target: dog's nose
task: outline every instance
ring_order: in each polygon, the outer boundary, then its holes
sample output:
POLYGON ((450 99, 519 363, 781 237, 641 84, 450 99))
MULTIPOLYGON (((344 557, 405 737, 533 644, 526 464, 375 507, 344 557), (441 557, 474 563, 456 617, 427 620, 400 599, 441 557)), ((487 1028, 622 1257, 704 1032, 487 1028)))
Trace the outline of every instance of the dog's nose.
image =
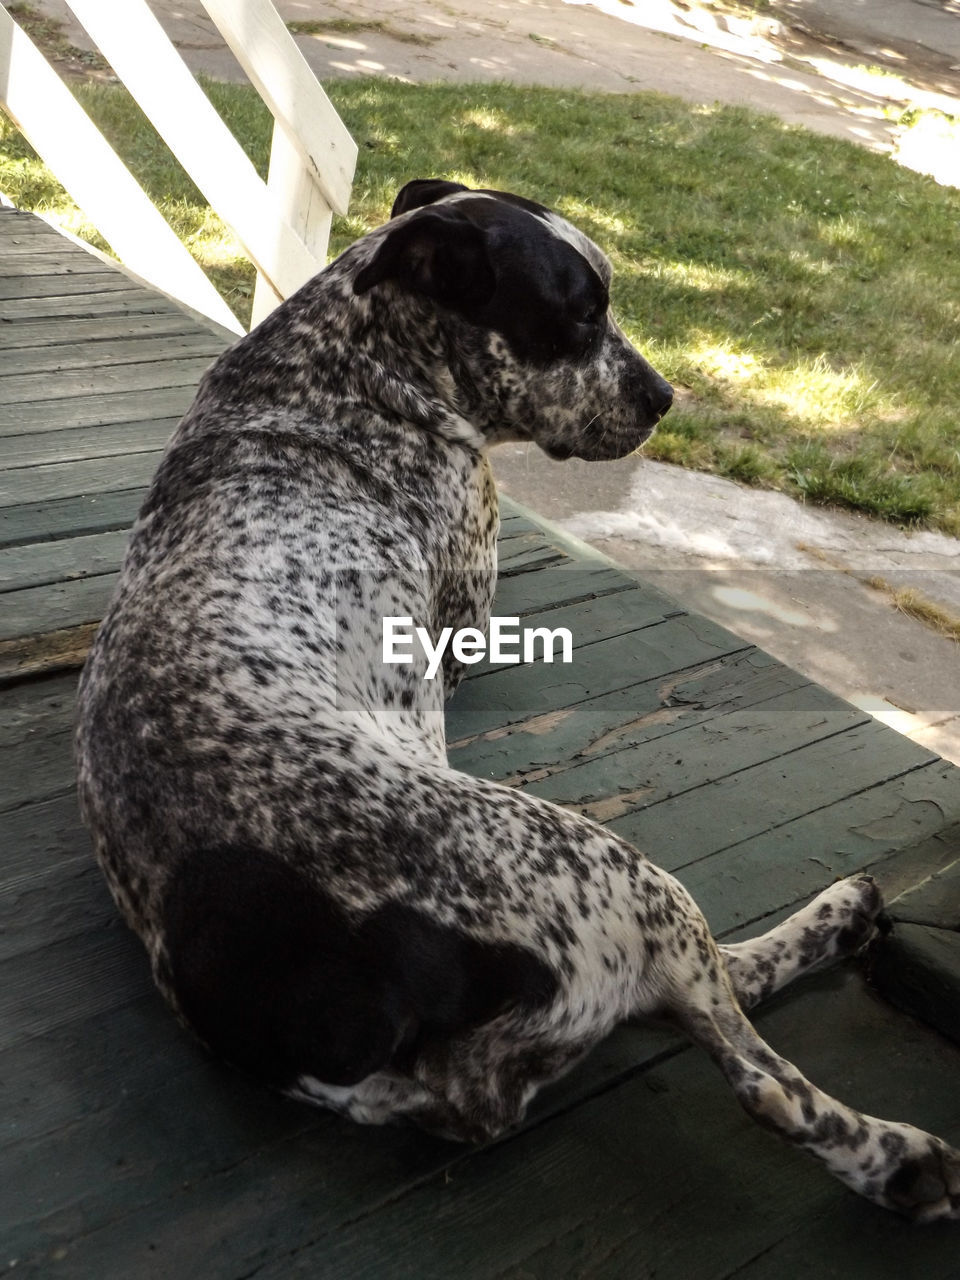
POLYGON ((652 390, 650 395, 651 407, 658 421, 666 414, 672 405, 674 393, 673 387, 662 378, 658 378, 656 386, 652 390))

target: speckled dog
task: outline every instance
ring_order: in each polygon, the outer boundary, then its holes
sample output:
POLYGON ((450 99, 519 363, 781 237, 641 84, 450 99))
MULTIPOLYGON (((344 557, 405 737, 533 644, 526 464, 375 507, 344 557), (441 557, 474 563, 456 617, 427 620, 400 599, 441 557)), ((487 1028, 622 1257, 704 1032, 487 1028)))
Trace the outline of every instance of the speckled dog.
POLYGON ((854 950, 869 937, 881 900, 869 878, 839 883, 759 941, 718 947, 685 889, 622 840, 572 812, 449 768, 441 705, 460 674, 450 662, 436 681, 423 680, 425 660, 384 666, 379 652, 383 616, 410 616, 431 631, 485 623, 495 568, 496 500, 484 453, 494 440, 534 440, 554 457, 615 458, 636 449, 670 405, 671 390, 629 344, 608 314, 609 262, 591 242, 555 214, 514 196, 418 181, 400 192, 391 222, 359 241, 213 365, 169 446, 136 525, 118 590, 81 680, 79 743, 80 796, 98 856, 122 912, 144 940, 163 994, 211 1048, 281 1090, 374 1124, 401 1116, 452 1137, 481 1143, 519 1122, 538 1087, 569 1069, 620 1020, 646 1013, 670 1020, 708 1050, 751 1115, 820 1158, 837 1177, 870 1199, 919 1219, 960 1216, 960 1155, 926 1133, 857 1114, 819 1092, 761 1040, 741 1011, 807 967, 854 950))

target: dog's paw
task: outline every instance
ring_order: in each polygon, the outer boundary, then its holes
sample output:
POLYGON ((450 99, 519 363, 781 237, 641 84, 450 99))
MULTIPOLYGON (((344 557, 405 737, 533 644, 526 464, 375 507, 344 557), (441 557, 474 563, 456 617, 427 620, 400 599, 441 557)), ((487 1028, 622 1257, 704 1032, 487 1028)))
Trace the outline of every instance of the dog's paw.
POLYGON ((850 956, 864 948, 884 926, 881 919, 884 904, 881 892, 875 881, 868 874, 842 881, 831 887, 835 892, 832 898, 835 913, 834 920, 837 927, 834 939, 834 948, 836 956, 850 956))
POLYGON ((884 1203, 916 1222, 923 1223, 941 1220, 960 1220, 960 1153, 937 1138, 924 1135, 927 1139, 928 1149, 924 1152, 908 1154, 885 1182, 883 1193, 884 1203))

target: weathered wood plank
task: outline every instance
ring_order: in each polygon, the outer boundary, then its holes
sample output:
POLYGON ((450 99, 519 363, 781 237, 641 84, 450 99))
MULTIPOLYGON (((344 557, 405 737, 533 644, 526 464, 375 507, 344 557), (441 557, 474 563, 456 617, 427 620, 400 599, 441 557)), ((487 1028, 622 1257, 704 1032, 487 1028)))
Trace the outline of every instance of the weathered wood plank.
MULTIPOLYGON (((13 277, 23 279, 36 276, 65 276, 104 275, 105 267, 101 260, 91 254, 76 251, 70 243, 64 239, 60 255, 51 252, 39 253, 0 254, 0 281, 13 277)), ((30 286, 26 285, 24 293, 29 294, 30 286)))
POLYGON ((142 314, 131 311, 123 315, 112 314, 93 318, 72 318, 69 327, 50 319, 21 320, 16 324, 0 323, 0 352, 62 345, 67 334, 73 344, 90 345, 95 350, 99 344, 114 339, 128 339, 187 334, 199 335, 206 332, 183 311, 168 310, 159 313, 147 312, 142 314))
POLYGON ((150 988, 149 967, 139 942, 117 919, 112 927, 84 933, 4 961, 4 981, 0 996, 0 1051, 20 1041, 43 1035, 84 1018, 113 1009, 141 995, 150 988))
MULTIPOLYGON (((611 828, 640 847, 650 851, 654 859, 669 869, 685 866, 865 790, 935 762, 936 757, 877 722, 872 721, 833 737, 803 747, 787 756, 767 761, 609 821, 611 828)), ((954 780, 955 804, 960 811, 960 789, 954 780)))
MULTIPOLYGON (((74 784, 74 733, 71 715, 71 722, 55 729, 36 730, 23 742, 12 746, 0 745, 0 812, 69 792, 74 784)), ((9 714, 4 700, 3 717, 9 714)), ((3 933, 0 928, 0 948, 3 933)))
POLYGON ((537 523, 525 515, 515 511, 509 500, 499 495, 500 518, 499 541, 505 542, 516 536, 521 536, 528 533, 537 533, 543 537, 543 530, 537 523))
POLYGON ((20 467, 67 462, 162 450, 179 421, 175 416, 151 422, 121 423, 80 429, 43 432, 35 434, 0 437, 0 471, 20 467))
MULTIPOLYGON (((933 830, 912 844, 903 845, 903 833, 894 836, 889 843, 870 850, 854 873, 867 870, 876 880, 886 902, 890 903, 906 889, 945 865, 960 842, 960 822, 933 830)), ((757 936, 788 917, 816 896, 818 890, 803 892, 801 897, 760 916, 722 931, 723 940, 738 941, 757 936)), ((816 824, 824 822, 821 814, 813 814, 798 820, 797 825, 806 827, 811 833, 811 858, 816 862, 818 844, 823 843, 816 824)), ((889 796, 880 797, 885 788, 879 788, 877 794, 866 792, 849 800, 862 806, 866 800, 879 814, 881 802, 889 809, 889 796)), ((770 858, 775 861, 778 855, 777 831, 760 838, 769 840, 770 858)), ((838 814, 844 812, 844 802, 835 807, 838 814)), ((829 865, 829 855, 823 862, 825 876, 829 865)), ((838 877, 826 876, 824 886, 838 877)), ((682 879, 687 873, 682 870, 676 874, 682 879)), ((915 775, 906 775, 906 782, 915 775)))
POLYGON ((702 618, 682 615, 596 644, 589 644, 578 650, 575 666, 537 664, 530 667, 506 667, 488 671, 480 677, 465 680, 448 709, 448 732, 451 742, 529 720, 536 715, 556 712, 594 698, 719 659, 724 655, 753 648, 749 644, 702 618))
MULTIPOLYGON (((19 973, 25 982, 34 981, 36 965, 30 956, 41 955, 51 948, 78 939, 97 937, 123 951, 129 941, 117 932, 118 914, 99 869, 88 850, 87 855, 74 857, 7 884, 0 902, 0 960, 6 980, 8 973, 13 981, 19 973)), ((32 1024, 24 1026, 22 1038, 12 1025, 11 1039, 6 1048, 11 1051, 15 1045, 30 1040, 34 1034, 32 1024)), ((81 1016, 91 1018, 96 1015, 88 1010, 81 1016)))
POLYGON ((0 472, 0 508, 50 501, 82 494, 86 496, 143 487, 150 482, 163 451, 156 451, 70 462, 8 469, 0 472))
POLYGON ((57 541, 0 550, 0 593, 57 582, 100 575, 118 570, 124 555, 129 535, 125 530, 57 541))
POLYGON ((62 245, 62 237, 39 215, 4 205, 0 207, 0 230, 4 238, 9 237, 14 238, 32 235, 40 239, 53 236, 62 245))
MULTIPOLYGON (((572 651, 578 654, 585 647, 655 626, 676 615, 676 606, 658 593, 648 593, 633 584, 623 583, 623 589, 572 603, 548 602, 549 607, 543 611, 523 613, 523 629, 532 631, 540 629, 550 632, 565 629, 570 632, 572 651)), ((493 664, 486 658, 469 668, 469 680, 488 679, 509 668, 511 664, 493 664)), ((545 646, 542 638, 534 644, 535 663, 539 665, 545 646)), ((560 663, 562 652, 561 644, 551 642, 555 657, 553 665, 560 663)), ((522 646, 514 642, 508 649, 522 658, 522 646)), ((579 656, 571 666, 562 668, 567 670, 579 665, 579 656)), ((529 672, 531 664, 517 663, 529 672)))
MULTIPOLYGON (((0 1113, 5 1118, 0 1134, 0 1159, 8 1167, 8 1149, 58 1131, 116 1105, 134 1082, 137 1094, 148 1096, 167 1078, 185 1079, 196 1066, 197 1053, 185 1038, 172 1033, 167 1011, 158 1008, 160 996, 152 990, 125 1005, 53 1031, 41 1039, 27 1040, 0 1054, 0 1113)), ((29 1219, 34 1220, 44 1201, 35 1202, 29 1219)))
POLYGON ((919 924, 897 922, 892 933, 883 939, 871 959, 871 978, 878 990, 898 1007, 927 1022, 952 1039, 960 1041, 960 932, 919 924))
MULTIPOLYGON (((69 676, 17 686, 3 691, 0 703, 0 812, 68 792, 74 784, 73 739, 76 697, 76 676, 69 676)), ((0 864, 0 880, 8 863, 4 859, 0 864)))
POLYGON ((168 315, 182 317, 185 313, 172 300, 152 294, 128 281, 126 287, 106 292, 68 294, 64 293, 48 295, 40 298, 14 296, 0 300, 0 328, 26 321, 61 318, 67 320, 113 316, 168 315))
MULTIPOLYGON (((615 749, 588 760, 536 774, 523 781, 523 790, 574 809, 602 823, 723 780, 731 780, 758 766, 821 742, 839 750, 841 740, 861 726, 873 726, 868 715, 811 684, 747 707, 742 707, 635 746, 615 749)), ((793 762, 778 764, 782 776, 793 762)))
POLYGON ((638 584, 615 569, 571 565, 499 580, 491 612, 497 617, 524 616, 559 606, 636 588, 638 584))
POLYGON ((144 389, 140 392, 122 391, 90 394, 51 400, 41 399, 30 402, 25 401, 7 408, 0 399, 0 436, 19 436, 30 433, 82 428, 102 424, 133 423, 173 417, 179 419, 191 404, 194 394, 194 383, 190 381, 180 385, 144 389))
POLYGON ((85 495, 44 503, 23 504, 0 509, 0 547, 79 536, 129 528, 136 516, 145 496, 145 490, 140 488, 109 493, 85 495))
POLYGON ((78 859, 87 861, 92 857, 89 839, 80 820, 76 797, 73 793, 65 793, 40 802, 19 807, 0 814, 0 886, 6 892, 18 884, 28 882, 36 876, 48 874, 51 868, 70 865, 78 859))
MULTIPOLYGON (((898 897, 896 901, 890 904, 890 913, 896 920, 932 926, 943 929, 960 931, 960 858, 898 897)), ((960 837, 955 847, 960 856, 960 837)))
POLYGON ((511 726, 499 727, 473 737, 450 742, 450 763, 469 772, 503 780, 547 769, 559 769, 613 751, 640 744, 738 708, 751 706, 807 685, 809 681, 761 651, 749 649, 658 679, 652 680, 511 726))
POLYGON ((88 578, 61 582, 4 593, 0 620, 0 642, 18 638, 38 636, 47 631, 59 631, 86 623, 99 622, 111 597, 119 577, 119 573, 107 573, 88 578))
MULTIPOLYGON (((15 748, 47 734, 58 733, 70 727, 74 717, 77 679, 75 675, 34 682, 5 690, 2 695, 2 715, 0 719, 0 749, 15 748)), ((0 767, 0 778, 6 778, 6 772, 0 767)))
POLYGON ((99 369, 117 365, 167 361, 205 355, 212 361, 223 352, 223 346, 214 335, 201 331, 191 333, 167 335, 162 334, 84 342, 79 341, 34 347, 21 347, 4 352, 0 376, 0 396, 4 392, 8 379, 16 376, 42 372, 58 372, 86 368, 99 369))
MULTIPOLYGON (((108 394, 113 389, 125 395, 136 391, 181 387, 195 384, 213 361, 213 355, 201 357, 187 357, 175 360, 151 361, 85 369, 67 369, 52 377, 48 374, 11 375, 0 379, 0 393, 10 415, 13 406, 23 403, 68 400, 78 397, 108 394)), ((71 421, 72 426, 81 424, 71 421)))
MULTIPOLYGON (((110 271, 92 258, 97 268, 95 271, 41 275, 10 275, 0 278, 0 300, 16 300, 22 303, 26 300, 53 297, 64 297, 76 294, 105 294, 119 291, 128 292, 130 288, 130 279, 119 272, 110 271)), ((4 314, 9 314, 5 305, 0 310, 4 314)))
POLYGON ((55 257, 65 262, 76 247, 65 237, 42 225, 40 231, 25 233, 21 230, 11 236, 0 222, 0 243, 2 247, 3 257, 7 260, 45 255, 55 257))
POLYGON ((517 545, 523 543, 524 539, 519 538, 507 544, 499 557, 498 578, 501 582, 517 574, 527 573, 532 570, 565 563, 567 558, 562 550, 541 541, 525 547, 521 551, 517 545))
POLYGON ((0 641, 0 683, 4 684, 29 677, 38 677, 82 666, 99 625, 97 621, 14 639, 0 641))
MULTIPOLYGON (((823 805, 779 826, 768 819, 759 833, 692 863, 689 854, 717 848, 726 835, 698 841, 698 828, 710 814, 693 804, 707 789, 636 815, 637 842, 656 862, 672 868, 704 910, 715 933, 726 934, 824 888, 836 878, 870 869, 885 890, 894 866, 889 860, 960 820, 960 791, 954 766, 938 760, 889 780, 880 780, 859 792, 853 791, 830 804, 825 794, 823 805), (685 802, 692 811, 692 835, 688 843, 684 829, 670 830, 668 809, 676 822, 685 802), (647 831, 638 829, 647 818, 647 831)), ((942 847, 942 864, 951 860, 950 847, 942 847)), ((713 811, 719 821, 722 806, 713 811)), ((936 869, 927 865, 920 875, 936 869)))

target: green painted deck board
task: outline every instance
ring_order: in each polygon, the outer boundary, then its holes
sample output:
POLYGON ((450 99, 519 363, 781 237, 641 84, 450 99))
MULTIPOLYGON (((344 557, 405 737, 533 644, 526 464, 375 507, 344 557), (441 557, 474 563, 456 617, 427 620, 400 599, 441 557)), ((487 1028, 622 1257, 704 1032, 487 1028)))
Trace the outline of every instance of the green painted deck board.
MULTIPOLYGON (((25 740, 10 746, 0 744, 0 775, 3 779, 3 789, 0 793, 0 812, 37 801, 45 800, 59 793, 72 792, 73 752, 73 697, 70 701, 71 712, 68 723, 38 727, 25 740)), ((0 871, 0 885, 4 881, 0 871)), ((7 714, 5 705, 2 714, 7 714)))
POLYGON ((0 394, 4 393, 7 378, 41 372, 52 373, 67 370, 130 364, 138 362, 160 362, 204 355, 211 361, 220 354, 222 346, 214 335, 196 332, 179 334, 147 334, 132 338, 103 339, 78 343, 63 343, 29 347, 19 347, 4 352, 0 385, 0 394))
MULTIPOLYGON (((840 1248, 847 1277, 960 1275, 955 1238, 917 1231, 863 1203, 743 1117, 710 1062, 661 1030, 622 1026, 572 1074, 537 1101, 519 1134, 476 1153, 403 1129, 366 1129, 273 1097, 208 1058, 161 1005, 140 945, 120 922, 79 820, 73 786, 72 742, 77 669, 0 686, 0 1197, 0 1263, 27 1277, 275 1277, 557 1280, 582 1276, 695 1280, 804 1272, 807 1240, 821 1240, 817 1275, 829 1248, 840 1248)), ((682 610, 662 592, 505 502, 495 613, 574 633, 574 665, 474 666, 448 711, 452 763, 601 816, 680 874, 721 934, 758 931, 841 875, 868 867, 893 894, 958 859, 960 773, 825 692, 737 636, 682 610)), ((0 641, 100 617, 159 449, 190 400, 203 361, 181 348, 217 352, 217 334, 101 263, 60 275, 83 252, 34 220, 0 210, 0 249, 13 238, 0 291, 0 394, 0 451, 0 641)), ((960 1048, 876 998, 851 968, 806 983, 758 1018, 763 1030, 822 1086, 877 1113, 914 1120, 960 1142, 960 1048)))
POLYGON ((900 1007, 929 1023, 956 1041, 960 1041, 960 932, 913 923, 895 921, 892 933, 881 942, 872 964, 872 981, 882 993, 900 1007))
MULTIPOLYGON (((39 681, 35 681, 6 690, 2 696, 2 715, 0 719, 0 750, 20 746, 30 739, 50 733, 58 733, 72 724, 75 710, 76 672, 39 681)), ((5 775, 0 769, 0 778, 5 775)))
POLYGON ((204 357, 188 356, 175 360, 161 360, 99 366, 86 369, 65 369, 52 378, 49 373, 13 374, 0 377, 0 394, 7 408, 3 419, 10 421, 18 404, 54 401, 69 401, 78 396, 100 395, 113 389, 126 394, 132 391, 163 389, 184 386, 194 387, 213 359, 213 354, 204 357))
MULTIPOLYGON (((690 864, 720 849, 726 849, 764 831, 775 828, 880 783, 891 781, 937 759, 907 739, 889 733, 883 725, 871 720, 846 732, 799 748, 786 755, 752 765, 739 773, 724 775, 722 761, 718 761, 717 779, 698 785, 693 793, 664 798, 660 804, 644 809, 639 807, 608 822, 611 828, 632 842, 658 850, 658 861, 671 869, 690 864)), ((960 808, 960 784, 955 801, 960 808)))
POLYGON ((80 428, 0 437, 0 472, 9 469, 128 455, 160 450, 166 443, 180 419, 172 416, 153 421, 141 420, 80 428))
MULTIPOLYGON (((592 758, 530 781, 523 788, 538 796, 575 807, 589 814, 601 808, 609 819, 723 779, 818 742, 825 741, 872 722, 867 714, 809 684, 744 708, 739 708, 640 745, 595 752, 592 758)), ((631 697, 627 689, 624 702, 631 697)))
POLYGON ((883 994, 913 1015, 924 1019, 955 1040, 960 1041, 960 837, 959 833, 954 844, 957 860, 939 870, 889 903, 889 913, 894 926, 876 950, 871 979, 883 994))
MULTIPOLYGON (((960 788, 955 767, 939 760, 891 779, 879 776, 873 786, 819 808, 814 808, 786 823, 770 827, 733 845, 718 847, 726 837, 722 829, 715 835, 712 847, 706 840, 699 846, 703 856, 691 863, 681 835, 676 837, 673 856, 665 854, 655 839, 674 812, 667 804, 649 810, 648 840, 637 841, 661 863, 679 862, 677 874, 701 905, 716 933, 724 933, 819 891, 836 878, 871 869, 883 884, 887 873, 882 869, 888 860, 960 821, 960 788)), ((951 856, 946 846, 941 855, 945 863, 951 856)))
POLYGON ((64 498, 79 494, 87 495, 146 486, 154 474, 162 452, 158 450, 153 452, 31 466, 0 471, 0 508, 64 498))
MULTIPOLYGON (((636 746, 732 710, 761 703, 790 690, 808 686, 809 680, 760 651, 751 648, 621 689, 543 715, 462 738, 450 738, 451 761, 489 778, 502 779, 567 769, 605 753, 636 746)), ((451 708, 452 728, 457 728, 456 704, 451 708)))
POLYGON ((896 920, 935 927, 960 933, 960 842, 958 842, 958 859, 902 895, 890 905, 891 913, 896 920))
POLYGON ((52 544, 36 543, 0 550, 0 593, 54 583, 75 578, 89 577, 118 570, 128 542, 128 532, 124 530, 71 539, 64 539, 52 544))
MULTIPOLYGON (((540 1127, 536 1127, 424 1182, 373 1214, 361 1214, 334 1232, 317 1230, 316 1243, 290 1257, 276 1258, 258 1274, 273 1280, 304 1274, 339 1280, 388 1275, 393 1280, 444 1280, 448 1277, 587 1277, 725 1277, 840 1200, 836 1213, 857 1236, 862 1270, 845 1273, 868 1280, 874 1241, 882 1239, 904 1259, 926 1257, 942 1275, 955 1263, 955 1242, 945 1230, 918 1241, 916 1231, 836 1189, 806 1157, 779 1144, 743 1117, 709 1061, 686 1051, 540 1127)), ((760 1017, 761 1027, 780 1048, 802 1059, 813 1079, 877 1110, 910 1106, 910 1090, 870 1069, 871 1050, 882 1055, 899 1025, 895 1015, 862 993, 856 978, 833 977, 810 985, 790 1006, 760 1017), (864 1044, 864 1058, 849 1062, 835 1027, 848 1027, 864 1044)), ((945 1096, 950 1075, 960 1066, 960 1055, 919 1031, 901 1041, 893 1062, 925 1058, 914 1089, 936 1093, 932 1105, 915 1107, 915 1118, 947 1130, 960 1124, 960 1099, 945 1096)), ((160 1247, 175 1247, 169 1231, 160 1247)))
POLYGON ((0 640, 31 636, 73 627, 82 623, 99 621, 105 611, 118 579, 117 572, 72 580, 54 582, 41 587, 28 588, 3 594, 0 616, 0 640))
POLYGON ((137 488, 114 492, 84 495, 47 502, 20 504, 0 509, 0 548, 35 542, 44 542, 130 528, 143 501, 145 488, 137 488))
POLYGON ((0 329, 12 324, 43 319, 71 320, 96 318, 105 316, 138 318, 144 315, 172 315, 182 320, 183 312, 176 304, 160 295, 152 294, 128 281, 126 285, 107 292, 96 293, 88 292, 51 294, 42 298, 20 297, 0 298, 0 329))
MULTIPOLYGON (((182 384, 174 385, 169 382, 171 375, 161 363, 153 376, 162 378, 160 385, 135 392, 128 390, 102 390, 50 400, 42 399, 8 405, 0 399, 0 436, 19 436, 33 432, 49 432, 116 423, 147 421, 159 418, 182 417, 192 400, 197 374, 192 383, 185 373, 182 384)), ((38 382, 37 388, 42 394, 42 387, 38 382)))
POLYGON ((453 741, 527 721, 532 717, 571 707, 610 692, 627 689, 644 679, 662 678, 752 647, 703 619, 684 614, 608 639, 602 647, 589 643, 579 650, 574 668, 558 664, 512 667, 486 672, 466 681, 448 711, 450 736, 453 741))
MULTIPOLYGON (((197 332, 196 325, 179 310, 167 313, 135 315, 115 315, 71 320, 69 331, 73 350, 88 353, 113 339, 126 341, 164 335, 192 334, 198 340, 202 335, 197 332)), ((38 352, 47 348, 63 346, 64 328, 62 322, 49 319, 21 320, 16 324, 0 324, 0 351, 28 350, 38 352)), ((4 356, 4 369, 8 365, 4 356)))
MULTIPOLYGON (((28 252, 10 255, 4 254, 0 261, 0 282, 9 278, 58 275, 105 275, 103 264, 93 255, 56 254, 48 253, 32 253, 28 252)), ((28 284, 24 288, 24 292, 29 292, 32 286, 28 284)))
POLYGON ((19 301, 57 296, 105 294, 118 291, 125 292, 130 288, 130 281, 125 277, 98 265, 84 265, 82 270, 64 273, 7 275, 0 277, 0 314, 4 313, 3 302, 8 299, 19 301))

